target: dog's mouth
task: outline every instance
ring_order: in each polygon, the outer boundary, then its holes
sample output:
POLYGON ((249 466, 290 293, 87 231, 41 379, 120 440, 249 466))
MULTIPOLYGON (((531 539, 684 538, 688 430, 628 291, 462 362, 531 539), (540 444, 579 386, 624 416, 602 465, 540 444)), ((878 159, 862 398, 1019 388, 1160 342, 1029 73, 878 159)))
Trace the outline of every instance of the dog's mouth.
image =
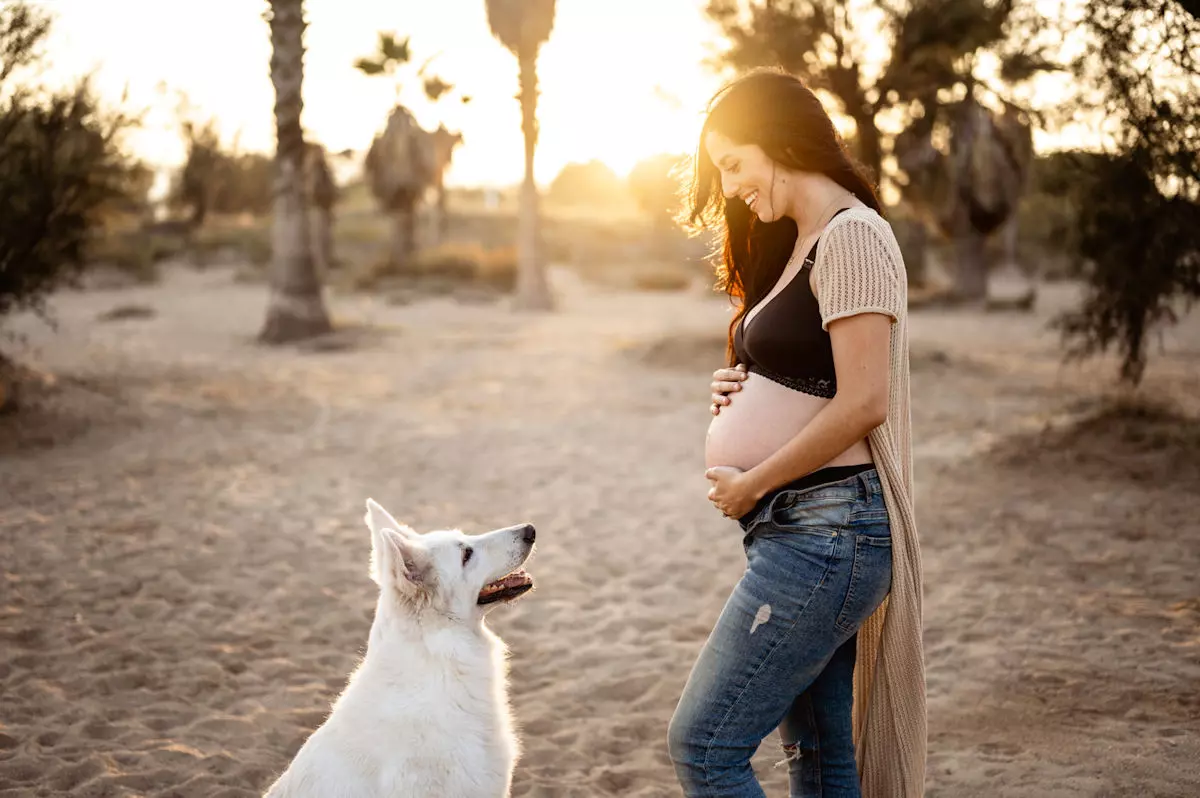
POLYGON ((519 569, 500 579, 485 585, 479 595, 477 604, 482 605, 515 600, 533 588, 533 581, 531 576, 523 570, 519 569))

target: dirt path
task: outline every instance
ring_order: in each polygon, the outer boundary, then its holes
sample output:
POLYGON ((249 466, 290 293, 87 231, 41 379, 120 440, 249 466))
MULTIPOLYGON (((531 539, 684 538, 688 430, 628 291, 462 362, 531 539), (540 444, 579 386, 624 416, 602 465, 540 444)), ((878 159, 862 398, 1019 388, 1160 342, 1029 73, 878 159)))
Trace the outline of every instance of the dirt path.
MULTIPOLYGON (((60 378, 35 410, 0 420, 0 796, 257 796, 321 719, 361 652, 374 600, 360 508, 369 494, 420 529, 456 525, 473 532, 528 519, 539 528, 535 594, 492 618, 512 649, 512 694, 526 743, 515 796, 678 795, 665 748, 666 724, 689 668, 743 563, 738 535, 704 500, 702 465, 708 373, 721 356, 722 304, 695 294, 593 293, 559 274, 564 308, 552 316, 520 317, 499 306, 436 300, 397 308, 363 297, 335 297, 331 307, 347 329, 318 349, 265 350, 250 343, 264 312, 265 292, 220 272, 174 274, 159 287, 60 296, 57 334, 20 318, 32 346, 21 356, 60 378), (154 316, 102 323, 95 317, 119 304, 151 307, 154 316)), ((1186 796, 1200 793, 1200 425, 1174 417, 1114 415, 1081 425, 1112 366, 1062 369, 1044 321, 1071 293, 1054 287, 1035 316, 922 313, 912 319, 917 500, 925 561, 930 710, 930 796, 1186 796)), ((1148 392, 1173 399, 1195 418, 1200 390, 1200 318, 1173 333, 1146 380, 1148 392)), ((769 795, 785 794, 773 741, 755 760, 769 795)))

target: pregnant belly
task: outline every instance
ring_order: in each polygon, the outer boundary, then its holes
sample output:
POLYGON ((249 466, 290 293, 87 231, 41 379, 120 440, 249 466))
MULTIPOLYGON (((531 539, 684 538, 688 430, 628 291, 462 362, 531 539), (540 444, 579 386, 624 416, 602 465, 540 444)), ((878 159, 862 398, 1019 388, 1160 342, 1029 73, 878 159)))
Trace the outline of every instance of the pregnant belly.
MULTIPOLYGON (((752 372, 742 384, 742 390, 731 394, 731 405, 724 406, 710 424, 706 438, 705 455, 706 468, 721 465, 732 466, 747 470, 759 464, 785 445, 816 416, 829 400, 794 390, 752 372)), ((820 466, 857 464, 871 461, 869 446, 865 439, 856 443, 839 456, 820 466)))

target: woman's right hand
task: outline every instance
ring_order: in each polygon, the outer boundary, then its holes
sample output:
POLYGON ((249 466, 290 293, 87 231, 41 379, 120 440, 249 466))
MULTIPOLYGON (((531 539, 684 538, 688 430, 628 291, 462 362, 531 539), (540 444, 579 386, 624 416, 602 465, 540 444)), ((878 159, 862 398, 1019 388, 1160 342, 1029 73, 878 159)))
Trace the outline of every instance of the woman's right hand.
POLYGON ((713 380, 711 384, 712 398, 711 412, 714 416, 719 414, 721 407, 729 404, 732 398, 728 395, 741 389, 742 383, 747 377, 747 367, 739 362, 735 367, 718 369, 713 374, 713 380))

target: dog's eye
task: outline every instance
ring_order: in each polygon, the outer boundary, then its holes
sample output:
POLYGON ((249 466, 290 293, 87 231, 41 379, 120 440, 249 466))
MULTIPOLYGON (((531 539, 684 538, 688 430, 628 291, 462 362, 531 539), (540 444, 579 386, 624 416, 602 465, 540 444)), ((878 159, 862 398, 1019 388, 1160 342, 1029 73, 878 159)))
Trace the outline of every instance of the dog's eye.
POLYGON ((467 565, 471 558, 473 553, 473 549, 469 547, 464 547, 462 554, 462 562, 463 566, 467 565))

